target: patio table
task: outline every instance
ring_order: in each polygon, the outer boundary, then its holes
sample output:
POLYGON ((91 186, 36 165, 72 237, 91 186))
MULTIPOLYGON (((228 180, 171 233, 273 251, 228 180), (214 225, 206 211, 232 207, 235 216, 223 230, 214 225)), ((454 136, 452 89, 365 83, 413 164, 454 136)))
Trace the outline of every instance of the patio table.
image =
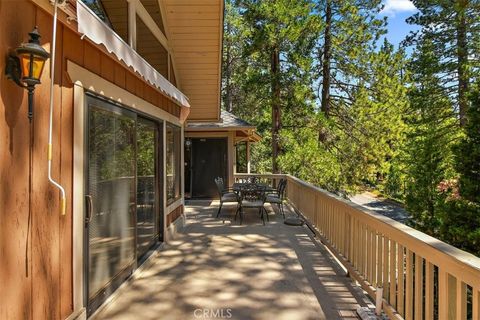
POLYGON ((248 186, 254 186, 260 190, 263 190, 267 192, 275 191, 277 189, 272 188, 266 184, 262 183, 241 183, 237 182, 232 185, 232 190, 237 193, 240 192, 243 187, 248 186))

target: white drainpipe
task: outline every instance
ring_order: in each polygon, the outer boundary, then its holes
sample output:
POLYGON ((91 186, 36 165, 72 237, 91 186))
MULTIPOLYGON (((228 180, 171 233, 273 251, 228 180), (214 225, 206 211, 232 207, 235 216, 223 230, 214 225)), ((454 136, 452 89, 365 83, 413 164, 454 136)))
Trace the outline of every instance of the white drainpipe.
POLYGON ((62 4, 64 0, 54 0, 54 7, 53 30, 52 36, 51 59, 50 64, 51 68, 50 97, 49 125, 48 134, 48 181, 61 191, 61 198, 60 209, 61 215, 66 215, 66 194, 65 190, 58 182, 53 179, 51 170, 52 164, 53 147, 52 140, 53 117, 54 99, 54 86, 55 64, 56 39, 57 23, 57 7, 58 3, 62 4))

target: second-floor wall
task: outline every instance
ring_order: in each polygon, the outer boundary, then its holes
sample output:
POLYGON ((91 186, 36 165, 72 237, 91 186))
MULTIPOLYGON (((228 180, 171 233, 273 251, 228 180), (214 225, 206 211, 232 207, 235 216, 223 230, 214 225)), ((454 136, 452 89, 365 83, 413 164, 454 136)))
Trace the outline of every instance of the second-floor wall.
POLYGON ((191 107, 189 121, 218 121, 220 112, 220 101, 221 53, 223 33, 223 0, 82 0, 101 20, 129 46, 133 49, 160 74, 188 97, 191 107))

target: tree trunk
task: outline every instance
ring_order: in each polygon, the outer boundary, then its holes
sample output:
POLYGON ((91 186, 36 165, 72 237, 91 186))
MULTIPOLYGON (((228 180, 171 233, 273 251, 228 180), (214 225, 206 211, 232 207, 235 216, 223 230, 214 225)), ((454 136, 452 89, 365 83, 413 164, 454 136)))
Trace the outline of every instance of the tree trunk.
POLYGON ((331 53, 331 28, 332 14, 331 1, 327 0, 326 2, 325 23, 323 56, 322 71, 322 85, 321 108, 322 111, 328 118, 330 110, 330 75, 331 53))
POLYGON ((457 59, 458 85, 459 114, 460 125, 465 127, 466 120, 466 116, 468 105, 468 96, 467 98, 469 81, 468 70, 468 57, 466 16, 465 18, 466 10, 467 0, 461 0, 459 6, 459 11, 457 17, 457 59))
POLYGON ((277 159, 280 151, 279 140, 279 131, 281 128, 281 121, 280 98, 280 56, 278 47, 273 47, 271 53, 271 75, 272 79, 271 83, 272 101, 272 173, 279 173, 279 171, 277 159))

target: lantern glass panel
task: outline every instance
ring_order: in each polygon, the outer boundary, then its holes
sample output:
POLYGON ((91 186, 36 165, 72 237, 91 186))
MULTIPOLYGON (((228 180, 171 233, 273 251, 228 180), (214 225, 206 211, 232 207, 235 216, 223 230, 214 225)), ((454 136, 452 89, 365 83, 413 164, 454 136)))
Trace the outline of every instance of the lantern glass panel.
POLYGON ((45 61, 45 59, 41 57, 37 57, 27 53, 20 55, 21 66, 22 74, 22 79, 28 78, 38 80, 40 79, 44 67, 45 61), (32 64, 32 65, 30 70, 30 64, 32 64))

